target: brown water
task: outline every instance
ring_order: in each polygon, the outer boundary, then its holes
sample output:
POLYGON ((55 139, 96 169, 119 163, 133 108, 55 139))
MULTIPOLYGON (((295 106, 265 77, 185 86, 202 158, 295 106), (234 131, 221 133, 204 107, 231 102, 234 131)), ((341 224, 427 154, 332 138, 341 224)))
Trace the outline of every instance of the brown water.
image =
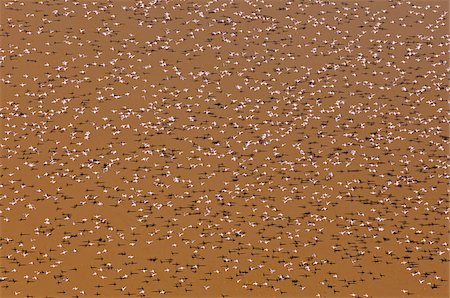
POLYGON ((447 100, 448 3, 444 1, 295 1, 147 1, 56 1, 2 1, 0 10, 1 58, 1 254, 1 297, 120 297, 124 296, 255 297, 396 297, 448 297, 448 137, 447 100))

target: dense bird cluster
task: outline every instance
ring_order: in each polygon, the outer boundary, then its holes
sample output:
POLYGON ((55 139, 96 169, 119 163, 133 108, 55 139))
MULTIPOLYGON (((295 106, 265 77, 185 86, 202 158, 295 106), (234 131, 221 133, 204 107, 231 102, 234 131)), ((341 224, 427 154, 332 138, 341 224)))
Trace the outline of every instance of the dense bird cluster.
POLYGON ((175 296, 210 297, 302 297, 387 297, 415 295, 426 297, 448 295, 449 264, 448 227, 449 214, 448 183, 449 121, 448 117, 448 3, 444 1, 279 1, 271 0, 219 1, 123 1, 21 0, 0 2, 1 131, 0 190, 1 250, 0 288, 2 297, 144 297, 175 296))

